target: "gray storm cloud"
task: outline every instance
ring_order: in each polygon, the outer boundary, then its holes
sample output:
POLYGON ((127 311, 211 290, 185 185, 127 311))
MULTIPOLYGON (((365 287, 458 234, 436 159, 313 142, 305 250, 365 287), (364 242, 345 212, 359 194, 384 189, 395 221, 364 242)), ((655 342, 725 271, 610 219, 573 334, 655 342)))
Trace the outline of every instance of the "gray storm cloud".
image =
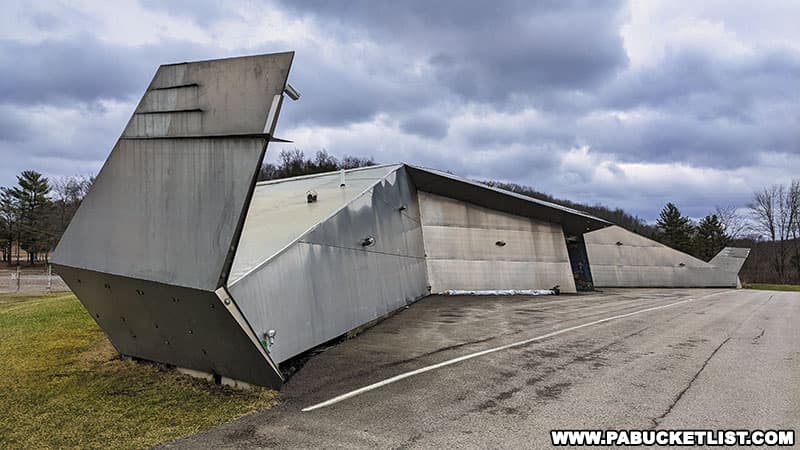
MULTIPOLYGON (((385 162, 400 160, 450 170, 461 175, 520 183, 575 200, 621 206, 650 219, 666 201, 673 201, 693 215, 704 215, 717 204, 744 204, 753 189, 800 173, 800 51, 784 19, 788 11, 761 11, 763 22, 775 21, 775 29, 752 33, 733 8, 704 6, 695 12, 671 11, 666 7, 618 2, 462 2, 279 2, 250 3, 184 2, 166 4, 144 1, 119 4, 121 20, 129 18, 130 35, 110 37, 107 28, 84 25, 112 23, 102 8, 19 7, 0 39, 0 134, 0 186, 12 183, 19 170, 33 168, 54 176, 97 171, 157 66, 161 63, 293 49, 297 51, 291 82, 303 92, 302 100, 284 107, 279 133, 310 154, 324 147, 331 153, 370 156, 385 162), (642 7, 652 7, 651 16, 664 17, 644 33, 635 32, 642 7), (258 11, 274 13, 279 19, 259 18, 258 11), (670 177, 681 177, 684 183, 670 184, 670 177)), ((285 147, 273 146, 271 157, 285 147)))

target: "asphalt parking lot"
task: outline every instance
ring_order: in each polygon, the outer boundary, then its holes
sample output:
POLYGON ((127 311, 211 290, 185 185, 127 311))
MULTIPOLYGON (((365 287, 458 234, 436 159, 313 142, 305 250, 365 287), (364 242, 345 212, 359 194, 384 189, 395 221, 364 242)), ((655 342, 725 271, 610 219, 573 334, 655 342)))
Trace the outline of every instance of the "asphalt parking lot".
POLYGON ((481 448, 549 448, 551 429, 619 428, 762 429, 794 429, 800 421, 800 293, 741 290, 692 289, 688 290, 630 289, 610 290, 586 295, 533 297, 428 297, 363 333, 312 358, 283 388, 281 405, 173 443, 168 447, 187 448, 368 448, 419 448, 442 447, 481 448), (514 343, 520 344, 420 373, 308 412, 301 410, 383 380, 457 358, 514 343))

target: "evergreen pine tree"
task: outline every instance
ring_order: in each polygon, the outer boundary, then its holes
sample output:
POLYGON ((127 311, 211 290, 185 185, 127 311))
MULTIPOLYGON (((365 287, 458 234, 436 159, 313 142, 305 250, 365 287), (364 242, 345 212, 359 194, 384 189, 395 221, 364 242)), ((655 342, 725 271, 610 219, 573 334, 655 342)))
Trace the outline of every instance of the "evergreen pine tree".
POLYGON ((711 214, 703 218, 698 225, 694 239, 694 245, 695 255, 699 258, 708 261, 711 259, 725 247, 728 239, 725 235, 723 226, 715 214, 711 214))
POLYGON ((673 248, 686 253, 692 253, 692 237, 694 233, 694 228, 690 221, 687 217, 682 216, 679 210, 671 201, 662 210, 656 225, 659 231, 659 240, 663 243, 673 248))
POLYGON ((29 254, 29 262, 34 263, 35 255, 41 252, 46 252, 50 250, 49 227, 50 201, 47 196, 50 191, 49 181, 38 172, 27 169, 17 176, 18 186, 11 188, 9 193, 14 200, 17 208, 19 245, 29 254))

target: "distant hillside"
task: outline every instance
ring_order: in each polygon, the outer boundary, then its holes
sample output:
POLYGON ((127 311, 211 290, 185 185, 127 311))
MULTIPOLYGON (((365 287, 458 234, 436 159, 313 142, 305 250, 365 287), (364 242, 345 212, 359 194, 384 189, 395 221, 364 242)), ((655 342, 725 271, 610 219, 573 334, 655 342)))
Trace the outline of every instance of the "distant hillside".
POLYGON ((629 230, 645 236, 653 238, 655 236, 656 230, 654 226, 647 224, 644 220, 625 211, 619 208, 614 209, 601 205, 596 205, 592 206, 554 197, 548 194, 540 192, 531 187, 512 183, 506 183, 494 181, 481 181, 481 183, 491 186, 507 190, 541 200, 557 204, 587 212, 595 216, 606 220, 629 230))

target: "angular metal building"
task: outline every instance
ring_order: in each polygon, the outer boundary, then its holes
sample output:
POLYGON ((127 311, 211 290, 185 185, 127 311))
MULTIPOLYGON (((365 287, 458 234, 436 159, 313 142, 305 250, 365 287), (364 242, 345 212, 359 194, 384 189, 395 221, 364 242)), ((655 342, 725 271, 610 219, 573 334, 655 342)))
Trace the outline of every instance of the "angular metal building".
POLYGON ((257 183, 256 176, 273 135, 284 96, 298 97, 287 84, 293 53, 285 53, 161 66, 55 251, 54 261, 60 274, 121 354, 260 385, 279 387, 284 380, 278 364, 432 293, 454 290, 549 289, 555 286, 568 293, 597 286, 731 286, 747 253, 728 249, 708 264, 621 229, 586 213, 462 179, 440 171, 403 164, 385 165, 257 183))
POLYGON ((612 226, 603 229, 587 233, 583 236, 595 287, 668 287, 672 288, 691 287, 741 287, 738 274, 749 253, 749 248, 725 248, 709 262, 704 261, 617 226, 612 226))

